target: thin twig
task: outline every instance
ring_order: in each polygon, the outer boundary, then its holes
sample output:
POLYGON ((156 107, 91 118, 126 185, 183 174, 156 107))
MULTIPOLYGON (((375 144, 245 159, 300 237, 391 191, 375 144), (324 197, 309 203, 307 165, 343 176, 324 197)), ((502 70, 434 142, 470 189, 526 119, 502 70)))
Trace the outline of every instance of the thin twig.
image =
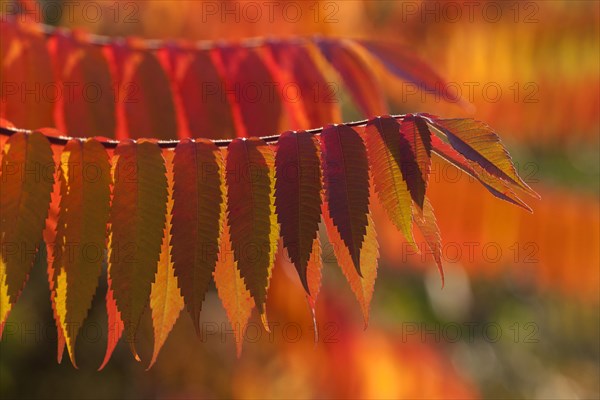
MULTIPOLYGON (((45 135, 51 144, 60 145, 66 145, 68 141, 76 139, 81 140, 87 139, 82 137, 58 136, 45 135)), ((22 129, 16 128, 0 127, 0 135, 9 136, 20 132, 29 134, 33 132, 32 130, 22 129)), ((167 149, 175 148, 180 141, 181 140, 157 140, 156 142, 159 147, 167 149)), ((95 139, 99 142, 106 148, 116 148, 120 141, 113 139, 95 139)), ((363 120, 356 121, 340 124, 350 127, 355 127, 367 124, 369 122, 368 118, 363 120)), ((220 140, 211 140, 219 147, 226 147, 235 139, 222 139, 220 140)), ((280 135, 261 136, 260 139, 261 139, 268 143, 276 142, 279 139, 280 135)), ((324 127, 320 127, 318 128, 309 129, 305 131, 315 135, 319 134, 323 131, 324 127)), ((403 113, 398 115, 391 115, 392 118, 398 119, 402 119, 406 116, 403 113)))

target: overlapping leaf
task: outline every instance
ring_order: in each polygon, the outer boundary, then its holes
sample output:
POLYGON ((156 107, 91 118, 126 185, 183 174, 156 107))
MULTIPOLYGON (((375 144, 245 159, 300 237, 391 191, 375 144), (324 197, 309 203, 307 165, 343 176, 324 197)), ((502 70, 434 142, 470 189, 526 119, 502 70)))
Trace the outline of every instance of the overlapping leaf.
POLYGON ((508 184, 501 180, 495 178, 477 164, 468 160, 463 156, 435 135, 432 135, 432 151, 444 160, 470 175, 480 181, 483 186, 495 196, 525 209, 531 212, 533 210, 515 194, 508 184))
POLYGON ((89 43, 88 37, 80 31, 74 31, 69 33, 60 32, 52 38, 48 45, 54 64, 54 78, 58 85, 60 95, 56 97, 55 114, 56 127, 66 132, 80 132, 90 136, 114 137, 116 125, 115 112, 115 92, 112 86, 112 79, 109 67, 100 48, 89 43))
POLYGON ((53 81, 50 56, 46 48, 46 38, 29 24, 17 24, 9 22, 4 17, 0 23, 0 49, 2 58, 0 64, 0 73, 2 88, 0 95, 0 117, 11 120, 15 125, 21 128, 34 129, 40 127, 53 125, 53 117, 54 103, 59 94, 51 90, 53 81), (23 97, 23 89, 30 90, 29 95, 23 97))
POLYGON ((124 43, 115 43, 104 49, 106 57, 110 60, 114 80, 117 84, 116 90, 117 138, 122 139, 128 138, 155 137, 166 139, 177 139, 177 123, 174 105, 168 79, 156 57, 140 42, 132 39, 124 43))
POLYGON ((84 142, 77 140, 70 141, 65 147, 62 153, 61 172, 61 191, 60 212, 54 249, 53 270, 55 277, 56 309, 72 363, 76 367, 75 354, 76 339, 86 317, 96 290, 106 247, 106 229, 109 215, 110 195, 110 167, 107 153, 101 144, 93 139, 89 139, 84 142))
POLYGON ((272 151, 262 139, 251 138, 249 139, 236 139, 231 142, 228 148, 226 165, 227 205, 228 220, 234 255, 242 277, 262 316, 266 313, 266 296, 272 270, 279 232, 275 211, 274 198, 274 159, 272 151))
POLYGON ((238 264, 235 258, 231 240, 229 224, 227 215, 223 212, 222 221, 223 231, 221 236, 218 261, 214 273, 214 279, 218 294, 226 311, 229 320, 233 330, 236 343, 236 351, 238 358, 241 354, 246 327, 252 311, 255 305, 255 301, 248 290, 241 276, 238 264))
POLYGON ((152 283, 157 269, 165 225, 165 220, 167 197, 167 184, 164 161, 159 146, 150 142, 135 142, 127 141, 121 143, 115 150, 115 169, 113 198, 110 216, 111 242, 109 260, 113 294, 125 328, 126 338, 134 350, 136 333, 141 317, 148 303, 152 283))
POLYGON ((488 173, 493 176, 519 188, 529 194, 535 197, 539 197, 518 175, 511 158, 497 134, 485 123, 471 119, 451 119, 429 118, 429 122, 436 128, 445 134, 452 147, 466 158, 476 163, 488 173))
POLYGON ((365 233, 364 242, 360 256, 359 262, 361 266, 362 275, 360 277, 353 265, 357 265, 353 259, 349 250, 342 239, 338 230, 327 209, 329 205, 323 205, 323 217, 330 243, 337 261, 353 292, 360 305, 364 320, 365 327, 368 325, 370 305, 374 289, 374 286, 377 274, 379 251, 373 219, 370 214, 366 214, 367 222, 365 233))
POLYGON ((201 137, 215 139, 236 137, 236 131, 231 107, 226 97, 225 84, 223 78, 215 66, 211 51, 199 51, 171 45, 157 52, 170 79, 178 116, 179 137, 201 137))
POLYGON ((444 98, 452 102, 461 102, 460 96, 448 90, 448 86, 444 80, 424 61, 415 55, 414 51, 408 47, 391 42, 367 40, 357 40, 375 59, 377 59, 382 62, 389 71, 398 77, 414 84, 419 88, 426 91, 439 94, 444 98))
POLYGON ((0 256, 0 336, 9 312, 17 300, 26 282, 42 237, 51 197, 55 167, 49 142, 41 133, 35 132, 31 134, 17 133, 4 144, 0 178, 0 244, 1 251, 0 256))
POLYGON ((365 237, 368 223, 369 201, 369 166, 365 146, 359 134, 353 129, 345 125, 330 125, 325 128, 321 134, 322 164, 324 181, 325 197, 328 204, 328 212, 350 254, 352 260, 357 271, 361 275, 361 251, 365 237))
POLYGON ((218 52, 226 83, 230 103, 234 105, 234 113, 239 113, 236 117, 237 136, 260 136, 276 134, 279 130, 282 109, 280 93, 274 86, 275 81, 255 50, 239 46, 219 47, 218 52))
POLYGON ((308 48, 278 41, 280 42, 269 42, 267 46, 276 65, 279 73, 279 82, 283 100, 287 107, 292 108, 288 113, 292 122, 291 129, 322 126, 332 122, 338 122, 340 118, 339 101, 336 96, 337 88, 333 83, 327 81, 314 61, 308 48))
MULTIPOLYGON (((107 345, 104 358, 101 365, 98 369, 99 372, 106 366, 121 337, 124 330, 124 324, 121 318, 121 314, 119 311, 115 300, 112 282, 110 278, 111 272, 110 263, 108 267, 107 284, 108 286, 105 300, 107 315, 107 345)), ((111 247, 109 240, 109 248, 111 247)))
POLYGON ((399 123, 392 117, 379 117, 372 120, 366 125, 365 134, 368 153, 375 189, 381 203, 385 209, 389 218, 410 243, 414 243, 412 228, 412 200, 406 181, 402 174, 402 144, 399 123))
POLYGON ((403 176, 406 182, 412 198, 419 208, 423 207, 424 200, 431 166, 431 142, 430 133, 424 120, 419 117, 408 115, 403 120, 400 126, 400 135, 401 139, 400 164, 403 176))
POLYGON ((187 139, 180 142, 175 150, 174 167, 174 189, 173 222, 171 246, 175 272, 188 311, 193 319, 198 335, 200 335, 200 311, 214 271, 217 260, 223 197, 223 160, 219 149, 211 142, 207 140, 194 141, 187 139))
POLYGON ((422 212, 413 212, 413 219, 415 223, 419 228, 436 263, 442 280, 442 288, 444 284, 444 275, 441 257, 441 252, 442 248, 441 241, 441 237, 432 205, 426 197, 423 204, 422 212))
POLYGON ((306 291, 310 293, 307 278, 307 269, 317 235, 320 220, 322 184, 318 143, 312 134, 305 132, 286 132, 279 137, 275 162, 276 174, 275 199, 276 210, 284 245, 306 291))
POLYGON ((371 70, 366 63, 356 52, 353 47, 353 42, 349 40, 342 41, 327 39, 320 39, 317 43, 322 53, 325 57, 335 68, 342 78, 345 83, 346 89, 351 92, 363 115, 370 117, 386 113, 387 107, 383 93, 380 86, 371 70))

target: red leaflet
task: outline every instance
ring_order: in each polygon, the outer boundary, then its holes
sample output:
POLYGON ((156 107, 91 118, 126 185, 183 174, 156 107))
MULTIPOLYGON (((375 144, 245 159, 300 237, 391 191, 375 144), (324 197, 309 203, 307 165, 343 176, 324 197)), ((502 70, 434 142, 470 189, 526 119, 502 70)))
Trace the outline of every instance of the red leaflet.
POLYGON ((310 52, 306 47, 285 42, 269 42, 267 47, 276 65, 278 81, 283 100, 290 115, 292 129, 307 129, 311 127, 323 126, 329 123, 339 122, 340 118, 339 100, 337 96, 337 89, 335 85, 327 81, 315 63, 310 52))
POLYGON ((49 44, 54 66, 54 77, 62 94, 57 99, 54 115, 57 128, 70 135, 102 136, 111 138, 115 136, 116 119, 115 112, 115 93, 108 64, 99 47, 88 43, 88 37, 80 31, 72 31, 71 35, 62 32, 56 35, 49 44))
POLYGON ((238 46, 222 47, 217 50, 224 73, 226 84, 226 90, 230 103, 239 105, 239 115, 236 121, 237 137, 249 136, 262 136, 276 134, 279 130, 282 113, 282 107, 280 95, 280 88, 276 87, 275 80, 255 50, 238 46))
POLYGON ((224 80, 213 63, 210 51, 204 51, 182 48, 172 45, 158 52, 170 80, 178 115, 179 137, 200 137, 214 139, 223 139, 236 137, 236 133, 232 110, 226 95, 224 80))
POLYGON ((53 126, 53 115, 54 103, 61 94, 53 90, 53 81, 50 57, 46 47, 46 40, 42 33, 37 30, 35 24, 24 24, 18 25, 8 22, 3 17, 0 23, 0 76, 2 76, 2 87, 0 101, 0 117, 9 119, 17 126, 21 128, 34 129, 45 126, 53 126))
POLYGON ((400 145, 401 167, 402 173, 412 197, 417 205, 422 209, 431 165, 431 135, 425 121, 418 117, 408 115, 403 120, 400 126, 401 141, 400 145))
POLYGON ((367 215, 369 211, 369 168, 365 145, 357 132, 353 129, 345 125, 329 125, 323 131, 321 137, 322 160, 325 194, 330 216, 342 239, 349 251, 355 267, 359 274, 361 274, 360 255, 368 224, 367 215))
POLYGON ((126 43, 113 43, 104 49, 105 55, 112 65, 112 72, 116 93, 117 130, 116 135, 117 139, 151 137, 166 139, 177 139, 177 126, 174 105, 168 79, 156 57, 133 39, 129 39, 126 43))
POLYGON ((318 39, 317 43, 322 53, 329 62, 334 66, 344 81, 347 90, 351 92, 353 99, 357 104, 364 115, 368 117, 387 113, 387 107, 383 93, 379 84, 371 70, 361 57, 356 52, 353 47, 353 42, 349 40, 340 40, 318 39))
POLYGON ((275 200, 276 210, 284 245, 306 291, 310 294, 307 278, 307 269, 313 250, 313 243, 316 239, 321 215, 321 195, 322 187, 320 165, 317 140, 312 134, 305 132, 287 132, 281 135, 277 143, 277 150, 275 162, 276 173, 275 200))
POLYGON ((356 41, 365 48, 374 56, 380 60, 388 70, 398 77, 414 84, 419 88, 426 91, 439 94, 445 99, 454 102, 461 102, 460 97, 450 91, 447 86, 446 81, 442 78, 425 62, 418 57, 412 49, 389 42, 362 40, 356 41))
POLYGON ((125 333, 128 341, 134 350, 136 333, 142 314, 147 307, 152 283, 157 269, 165 224, 167 196, 167 184, 164 161, 159 148, 156 144, 148 142, 135 143, 130 141, 120 142, 114 153, 114 188, 110 219, 111 240, 109 257, 110 273, 115 300, 125 326, 125 333))
POLYGON ((172 256, 179 287, 185 300, 186 307, 192 318, 198 335, 200 335, 200 311, 217 262, 221 215, 223 211, 224 185, 223 178, 223 162, 220 150, 210 141, 201 138, 195 142, 185 138, 175 149, 174 164, 174 192, 172 240, 172 256))
POLYGON ((266 297, 279 235, 274 203, 274 163, 272 151, 264 141, 257 138, 235 139, 228 147, 226 167, 227 199, 228 220, 234 255, 242 277, 261 314, 265 316, 266 297))

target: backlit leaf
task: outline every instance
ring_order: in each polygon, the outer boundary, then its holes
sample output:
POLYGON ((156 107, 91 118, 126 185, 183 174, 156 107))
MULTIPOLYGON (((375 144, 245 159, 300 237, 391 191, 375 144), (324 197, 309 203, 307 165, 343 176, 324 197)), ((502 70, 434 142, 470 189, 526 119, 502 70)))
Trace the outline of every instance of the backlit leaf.
POLYGON ((291 116, 291 129, 306 129, 310 127, 318 127, 334 122, 339 122, 340 118, 339 101, 337 97, 337 86, 333 83, 327 81, 315 63, 310 52, 306 47, 293 45, 285 42, 269 42, 267 46, 279 71, 279 82, 283 100, 291 116))
POLYGON ((234 252, 231 241, 229 225, 226 213, 223 213, 222 224, 223 229, 220 242, 220 248, 218 260, 214 273, 214 279, 218 293, 224 307, 233 330, 236 343, 236 352, 239 359, 241 354, 245 330, 253 308, 255 303, 240 274, 237 261, 235 261, 234 252))
POLYGON ((488 125, 482 122, 471 119, 448 119, 432 118, 428 120, 433 126, 445 134, 451 146, 466 158, 478 164, 488 173, 493 176, 503 180, 523 190, 531 196, 539 198, 539 195, 528 186, 518 175, 510 156, 497 135, 488 125))
POLYGON ((2 78, 2 90, 0 94, 0 117, 11 120, 15 125, 21 128, 34 129, 45 126, 53 126, 53 114, 55 101, 61 94, 53 90, 53 79, 51 65, 51 59, 46 47, 46 38, 37 28, 35 24, 16 24, 9 22, 3 17, 0 23, 0 47, 1 51, 0 74, 2 78), (23 97, 24 89, 28 90, 28 95, 23 97))
POLYGON ((375 190, 387 214, 398 230, 402 232, 407 241, 414 244, 414 239, 412 229, 412 205, 411 196, 402 174, 401 165, 402 159, 401 152, 402 142, 399 123, 392 117, 379 117, 370 121, 365 128, 365 139, 375 190))
POLYGON ((313 249, 313 243, 317 236, 321 210, 321 197, 322 185, 318 142, 311 133, 303 132, 286 132, 279 137, 275 162, 276 174, 275 199, 276 210, 284 245, 306 291, 310 294, 307 278, 307 268, 313 249))
POLYGON ((320 240, 318 237, 314 239, 310 257, 306 270, 308 291, 307 292, 307 299, 311 311, 313 323, 313 327, 315 334, 315 343, 318 343, 318 326, 316 316, 316 303, 321 288, 322 278, 322 269, 323 265, 322 258, 322 253, 320 240))
POLYGON ((329 215, 338 231, 343 242, 348 249, 356 270, 361 274, 361 251, 365 237, 368 221, 367 217, 369 210, 369 168, 365 145, 357 132, 353 129, 345 125, 328 125, 321 134, 322 163, 325 193, 329 215))
POLYGON ((417 212, 413 212, 413 219, 425 239, 438 268, 442 281, 442 288, 444 284, 444 275, 441 257, 442 246, 441 243, 441 237, 435 216, 433 208, 429 200, 426 197, 423 204, 423 209, 422 213, 417 212))
POLYGON ((279 90, 275 86, 275 80, 255 50, 239 46, 219 47, 218 52, 225 78, 226 88, 230 104, 234 104, 234 116, 236 120, 237 136, 260 136, 276 134, 279 130, 282 108, 279 90))
POLYGON ((218 255, 218 245, 222 207, 224 194, 223 177, 223 162, 220 150, 211 142, 205 139, 192 140, 186 139, 179 143, 175 150, 174 165, 174 191, 173 222, 171 246, 175 272, 187 309, 191 316, 198 335, 200 335, 200 311, 214 271, 218 255))
MULTIPOLYGON (((113 352, 121 337, 124 330, 124 324, 121 318, 121 314, 118 309, 114 296, 114 292, 112 288, 112 282, 110 278, 110 264, 108 265, 107 284, 108 286, 105 301, 107 314, 108 318, 107 323, 107 346, 104 358, 102 363, 98 370, 101 371, 107 364, 111 357, 113 352)), ((109 248, 111 247, 109 240, 109 248)))
MULTIPOLYGON (((66 341, 57 311, 56 302, 56 286, 57 274, 53 267, 54 261, 54 250, 57 233, 58 218, 60 211, 61 187, 61 178, 60 180, 61 169, 57 167, 55 175, 48 215, 45 228, 43 232, 43 238, 45 243, 47 258, 46 262, 47 272, 50 294, 50 300, 54 319, 57 330, 57 362, 61 363, 64 350, 66 346, 66 341)), ((61 159, 62 147, 58 146, 52 146, 54 165, 60 165, 61 159)))
POLYGON ((116 92, 117 129, 116 134, 117 139, 152 137, 164 139, 177 139, 177 123, 173 100, 168 80, 163 69, 154 54, 145 49, 144 45, 133 39, 129 39, 126 43, 115 43, 104 49, 106 57, 111 61, 113 74, 113 81, 117 83, 116 92))
POLYGON ((116 125, 115 102, 115 93, 112 86, 111 76, 109 66, 99 47, 88 43, 88 37, 80 31, 72 31, 71 34, 61 32, 54 37, 49 46, 54 63, 54 76, 61 94, 56 99, 55 119, 57 128, 69 134, 78 135, 114 137, 116 125))
POLYGON ((90 308, 97 286, 106 247, 106 232, 110 202, 110 167, 107 153, 101 144, 92 138, 85 141, 72 140, 65 147, 61 156, 61 194, 60 209, 54 253, 54 264, 53 269, 56 276, 56 309, 66 341, 67 347, 72 363, 76 368, 75 353, 76 339, 90 308))
POLYGON ((357 104, 362 113, 367 117, 383 114, 387 113, 387 107, 383 93, 379 84, 370 68, 354 49, 352 40, 341 40, 321 39, 316 42, 325 57, 335 68, 342 78, 348 91, 351 92, 353 99, 357 104))
POLYGON ((401 150, 400 154, 401 160, 400 164, 403 176, 406 182, 412 198, 419 208, 422 208, 425 196, 431 165, 431 135, 425 121, 418 117, 407 115, 400 124, 401 141, 400 146, 401 150))
POLYGON ((154 348, 152 358, 147 369, 148 370, 153 366, 163 345, 177 320, 181 311, 184 307, 184 301, 180 293, 178 282, 175 272, 171 253, 172 249, 171 242, 172 217, 171 215, 173 207, 173 152, 167 151, 163 153, 167 170, 168 192, 168 196, 166 222, 160 256, 156 276, 151 288, 150 303, 154 332, 154 348))
POLYGON ((214 64, 209 50, 201 51, 171 45, 158 53, 163 59, 163 66, 170 77, 172 84, 174 99, 179 117, 179 137, 201 137, 215 139, 234 138, 236 133, 232 110, 226 95, 225 82, 214 64))
POLYGON ((357 42, 370 52, 369 53, 381 61, 389 71, 398 77, 407 81, 415 85, 416 87, 431 93, 435 93, 452 102, 461 102, 460 96, 448 89, 446 81, 442 78, 425 62, 417 56, 413 50, 405 46, 399 45, 397 43, 367 40, 358 40, 357 42))
POLYGON ((10 310, 17 300, 27 280, 41 241, 49 206, 54 179, 55 166, 49 142, 41 133, 35 132, 31 134, 19 133, 15 134, 4 144, 0 178, 0 244, 1 251, 0 258, 0 337, 10 310))
POLYGON ((235 258, 242 277, 262 316, 266 316, 266 297, 278 241, 279 229, 275 213, 274 196, 274 157, 272 151, 264 141, 256 138, 233 140, 228 147, 226 167, 227 199, 227 208, 231 239, 235 258))
POLYGON ((470 175, 476 179, 491 193, 495 196, 525 209, 531 213, 532 209, 518 197, 504 181, 496 178, 491 175, 478 164, 467 159, 435 135, 432 135, 432 151, 444 160, 470 175))
POLYGON ((353 266, 354 262, 336 227, 327 210, 328 205, 323 204, 323 216, 329 240, 333 249, 336 259, 354 294, 360 305, 366 327, 369 321, 369 312, 371 299, 373 294, 375 281, 377 276, 378 260, 379 254, 376 233, 373 220, 370 214, 367 214, 367 223, 363 246, 359 260, 361 267, 362 276, 359 276, 356 270, 353 266))
POLYGON ((142 315, 148 303, 152 284, 157 269, 165 225, 167 190, 166 170, 160 148, 155 143, 126 141, 120 143, 115 152, 115 169, 113 199, 110 216, 111 242, 109 258, 111 279, 114 298, 124 324, 127 342, 134 348, 137 329, 142 315))

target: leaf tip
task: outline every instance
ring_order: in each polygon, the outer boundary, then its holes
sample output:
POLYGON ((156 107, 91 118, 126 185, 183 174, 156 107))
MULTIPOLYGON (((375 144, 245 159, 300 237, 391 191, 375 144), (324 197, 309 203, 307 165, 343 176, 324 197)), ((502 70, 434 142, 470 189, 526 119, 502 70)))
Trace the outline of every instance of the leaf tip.
POLYGON ((141 362, 141 359, 138 354, 136 350, 135 345, 132 341, 130 344, 130 349, 135 360, 135 361, 140 362, 141 362))
POLYGON ((266 309, 264 306, 260 316, 261 320, 261 321, 266 332, 271 333, 266 313, 266 309))

